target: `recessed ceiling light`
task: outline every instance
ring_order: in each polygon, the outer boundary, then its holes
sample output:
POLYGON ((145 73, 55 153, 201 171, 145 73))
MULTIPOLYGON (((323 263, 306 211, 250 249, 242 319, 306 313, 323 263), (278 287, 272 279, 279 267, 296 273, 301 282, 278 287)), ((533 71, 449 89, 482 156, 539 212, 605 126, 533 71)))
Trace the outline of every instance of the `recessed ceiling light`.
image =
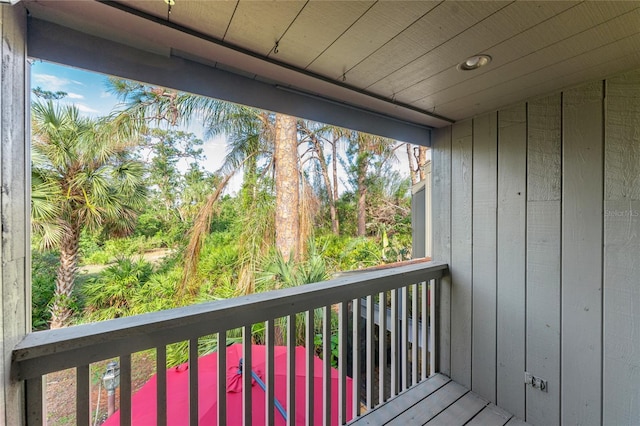
POLYGON ((466 71, 473 70, 477 69, 490 63, 492 58, 489 55, 482 54, 476 55, 470 57, 463 62, 458 65, 458 70, 466 71))

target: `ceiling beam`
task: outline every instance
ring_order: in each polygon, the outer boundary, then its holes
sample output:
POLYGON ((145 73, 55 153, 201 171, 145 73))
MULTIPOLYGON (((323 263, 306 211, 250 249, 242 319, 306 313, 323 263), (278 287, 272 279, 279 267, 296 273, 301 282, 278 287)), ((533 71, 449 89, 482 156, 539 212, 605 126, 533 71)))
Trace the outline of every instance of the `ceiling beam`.
POLYGON ((312 93, 268 81, 262 81, 191 60, 167 54, 152 53, 35 18, 30 18, 29 23, 28 54, 32 57, 85 69, 172 88, 192 93, 251 106, 387 137, 416 144, 430 145, 430 126, 404 120, 387 114, 312 93))

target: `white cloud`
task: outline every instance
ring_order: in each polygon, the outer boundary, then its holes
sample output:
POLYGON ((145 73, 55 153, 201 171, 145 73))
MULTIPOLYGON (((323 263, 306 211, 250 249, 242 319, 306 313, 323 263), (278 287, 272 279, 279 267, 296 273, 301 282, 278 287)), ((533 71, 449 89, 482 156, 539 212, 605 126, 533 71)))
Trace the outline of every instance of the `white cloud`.
POLYGON ((99 111, 89 107, 89 106, 79 103, 74 103, 75 107, 81 112, 86 113, 99 113, 99 111))
POLYGON ((71 99, 82 99, 86 98, 82 95, 74 93, 69 92, 68 94, 67 92, 67 97, 71 99))
POLYGON ((71 81, 67 79, 48 74, 34 74, 33 79, 37 86, 41 86, 45 90, 53 91, 54 92, 63 90, 65 86, 70 85, 71 81))
POLYGON ((108 92, 104 91, 100 93, 100 98, 108 98, 112 97, 112 94, 108 92))

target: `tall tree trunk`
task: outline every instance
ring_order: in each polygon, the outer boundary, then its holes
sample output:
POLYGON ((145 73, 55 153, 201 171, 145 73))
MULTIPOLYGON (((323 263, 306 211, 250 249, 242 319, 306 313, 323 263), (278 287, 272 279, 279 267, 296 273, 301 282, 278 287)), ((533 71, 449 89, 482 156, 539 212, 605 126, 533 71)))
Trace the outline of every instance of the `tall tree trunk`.
POLYGON ((338 161, 337 152, 337 147, 340 136, 335 130, 333 136, 332 151, 332 155, 333 189, 333 196, 335 203, 339 199, 338 188, 338 180, 337 165, 338 161))
POLYGON ((359 152, 357 161, 358 173, 357 180, 358 184, 357 189, 357 236, 366 236, 366 195, 368 190, 366 181, 367 175, 368 162, 369 158, 365 153, 359 152))
POLYGON ((416 169, 416 167, 414 163, 414 157, 413 152, 412 145, 408 143, 405 144, 408 160, 408 165, 409 167, 412 184, 414 185, 419 182, 418 177, 418 173, 416 169))
POLYGON ((336 208, 336 200, 334 197, 334 193, 329 174, 326 159, 324 155, 323 148, 316 136, 311 134, 311 139, 318 157, 324 182, 327 189, 327 193, 329 202, 331 223, 332 223, 332 233, 339 236, 339 223, 336 208))
POLYGON ((299 247, 300 224, 298 208, 299 204, 299 185, 297 139, 297 118, 277 113, 275 120, 275 150, 274 154, 275 162, 276 212, 275 223, 276 247, 287 261, 292 254, 296 260, 300 258, 299 247))
POLYGON ((426 174, 425 170, 427 159, 427 147, 423 146, 419 146, 418 157, 418 167, 420 179, 420 181, 422 181, 426 179, 426 174))
POLYGON ((55 329, 67 326, 72 315, 71 304, 77 267, 79 244, 80 228, 74 225, 67 225, 60 246, 60 264, 57 271, 53 303, 50 309, 51 315, 51 321, 50 328, 55 329))

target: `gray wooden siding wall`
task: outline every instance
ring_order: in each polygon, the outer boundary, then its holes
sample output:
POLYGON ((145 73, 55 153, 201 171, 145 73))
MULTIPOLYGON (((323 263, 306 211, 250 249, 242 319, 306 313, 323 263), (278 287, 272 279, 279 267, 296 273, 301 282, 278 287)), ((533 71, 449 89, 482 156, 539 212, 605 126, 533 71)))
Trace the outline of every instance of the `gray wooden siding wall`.
POLYGON ((0 404, 0 424, 11 425, 22 425, 22 412, 24 408, 24 400, 20 386, 10 381, 11 352, 16 343, 23 337, 30 325, 30 309, 31 293, 27 285, 30 268, 30 258, 27 254, 27 238, 29 214, 29 205, 26 199, 28 156, 25 130, 27 126, 25 104, 28 82, 27 77, 26 46, 26 14, 23 6, 0 6, 0 180, 0 208, 2 231, 2 243, 0 267, 1 317, 0 321, 2 368, 0 372, 0 381, 2 385, 0 404))
POLYGON ((535 425, 580 424, 632 425, 640 422, 640 70, 569 89, 436 130, 433 139, 433 231, 434 259, 449 262, 451 289, 443 288, 442 301, 451 304, 451 318, 443 321, 441 332, 450 330, 451 347, 439 359, 440 370, 479 394, 535 425), (524 384, 525 371, 549 381, 547 394, 524 384))
POLYGON ((426 202, 425 198, 426 192, 424 182, 416 184, 412 189, 411 216, 412 230, 412 258, 426 257, 426 243, 425 239, 426 231, 426 202))

